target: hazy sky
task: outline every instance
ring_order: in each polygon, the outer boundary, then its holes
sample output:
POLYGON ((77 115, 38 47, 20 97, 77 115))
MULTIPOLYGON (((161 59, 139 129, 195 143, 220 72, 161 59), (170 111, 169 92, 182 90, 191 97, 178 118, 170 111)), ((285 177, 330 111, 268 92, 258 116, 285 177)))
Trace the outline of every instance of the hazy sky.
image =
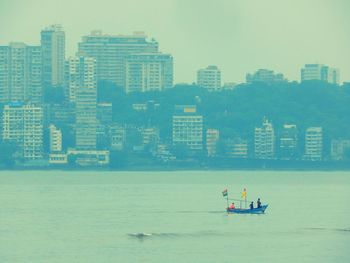
POLYGON ((100 29, 109 34, 129 34, 135 31, 144 31, 159 41, 161 51, 173 54, 175 63, 175 82, 195 82, 196 70, 215 63, 222 71, 224 82, 238 82, 245 79, 245 74, 260 68, 268 68, 284 73, 287 78, 298 80, 300 67, 306 63, 322 63, 341 68, 341 81, 350 81, 350 0, 199 0, 66 0, 0 0, 0 46, 12 41, 19 41, 37 45, 40 40, 40 30, 46 26, 55 23, 61 23, 66 30, 67 46, 67 55, 74 55, 82 35, 89 34, 91 30, 100 29))

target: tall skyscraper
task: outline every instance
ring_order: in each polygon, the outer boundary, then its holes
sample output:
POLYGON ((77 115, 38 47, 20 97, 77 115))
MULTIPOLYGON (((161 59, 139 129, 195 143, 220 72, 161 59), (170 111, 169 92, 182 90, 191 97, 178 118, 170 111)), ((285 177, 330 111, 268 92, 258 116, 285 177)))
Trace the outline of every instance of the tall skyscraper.
POLYGON ((12 103, 4 106, 3 115, 3 140, 15 143, 19 148, 22 157, 26 160, 35 160, 43 158, 43 111, 41 107, 37 106, 30 105, 26 105, 22 103, 12 103))
POLYGON ((125 36, 121 35, 115 36, 103 34, 101 31, 93 31, 90 35, 84 36, 79 44, 79 53, 85 56, 96 58, 97 64, 97 79, 110 81, 121 87, 125 87, 125 58, 131 54, 146 53, 153 53, 158 52, 158 44, 154 39, 148 40, 146 35, 141 32, 137 32, 130 36, 125 36))
POLYGON ((76 68, 80 69, 77 73, 76 78, 77 82, 75 88, 76 88, 75 95, 76 117, 76 150, 96 150, 96 143, 97 115, 96 111, 97 105, 97 93, 96 64, 94 58, 79 57, 79 59, 73 61, 77 63, 76 68))
POLYGON ((202 150, 203 146, 203 117, 197 113, 196 106, 190 105, 176 105, 175 112, 173 116, 173 120, 172 135, 173 145, 186 145, 189 149, 194 150, 202 150))
POLYGON ((29 46, 23 43, 11 43, 7 46, 0 46, 0 102, 4 103, 15 102, 26 102, 36 104, 40 104, 42 101, 42 86, 41 79, 42 75, 41 58, 41 46, 29 46))
POLYGON ((139 54, 133 54, 126 57, 125 64, 125 86, 126 92, 132 92, 137 91, 141 92, 158 90, 159 91, 165 89, 172 88, 173 84, 173 59, 171 55, 159 53, 141 53, 139 54))
POLYGON ((301 81, 314 80, 319 80, 334 84, 339 84, 340 80, 340 76, 339 69, 333 68, 330 67, 322 64, 306 64, 301 70, 301 81))
POLYGON ((65 33, 61 25, 53 25, 48 27, 41 31, 42 62, 42 67, 43 75, 42 79, 44 87, 57 86, 64 86, 64 75, 65 53, 65 33))
POLYGON ((248 83, 261 82, 268 83, 281 82, 286 81, 286 80, 283 75, 284 74, 278 73, 277 74, 272 70, 264 69, 260 69, 255 72, 255 73, 246 75, 246 82, 248 83))
POLYGON ((264 118, 262 126, 260 127, 255 128, 254 149, 255 147, 255 158, 258 159, 273 159, 275 156, 275 137, 274 130, 272 125, 268 120, 267 118, 264 118))
POLYGON ((296 125, 294 125, 284 124, 282 128, 280 135, 279 142, 279 156, 281 159, 288 160, 297 158, 298 136, 298 130, 296 125))
POLYGON ((81 87, 88 87, 92 88, 97 85, 96 78, 96 59, 92 58, 80 56, 71 57, 66 61, 65 80, 66 78, 65 91, 65 96, 68 101, 72 102, 76 102, 77 90, 81 87))
POLYGON ((323 132, 321 127, 309 127, 311 128, 307 128, 305 136, 305 153, 304 158, 307 160, 315 161, 319 161, 322 160, 323 156, 323 132))
POLYGON ((217 91, 221 89, 221 71, 217 68, 219 67, 211 65, 204 69, 202 69, 198 70, 197 75, 197 85, 206 89, 209 91, 217 91))

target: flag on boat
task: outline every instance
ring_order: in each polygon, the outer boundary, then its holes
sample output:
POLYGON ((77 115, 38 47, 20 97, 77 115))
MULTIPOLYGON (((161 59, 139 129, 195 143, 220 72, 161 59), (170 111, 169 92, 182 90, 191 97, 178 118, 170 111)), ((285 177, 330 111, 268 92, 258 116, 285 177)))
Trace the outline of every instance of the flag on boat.
POLYGON ((222 190, 223 197, 226 197, 228 194, 228 190, 226 188, 223 192, 222 190))
POLYGON ((246 199, 247 196, 247 192, 245 187, 241 195, 242 199, 246 199))

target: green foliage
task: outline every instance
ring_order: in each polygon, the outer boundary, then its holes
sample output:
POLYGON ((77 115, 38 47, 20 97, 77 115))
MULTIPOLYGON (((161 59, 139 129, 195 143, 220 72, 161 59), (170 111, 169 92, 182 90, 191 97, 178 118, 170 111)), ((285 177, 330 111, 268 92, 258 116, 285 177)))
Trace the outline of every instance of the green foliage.
POLYGON ((267 84, 263 83, 243 84, 232 90, 227 90, 219 92, 209 92, 194 85, 178 85, 171 89, 160 92, 152 92, 125 94, 121 93, 117 96, 112 96, 114 121, 121 123, 143 126, 151 125, 160 127, 161 137, 165 139, 171 139, 171 122, 175 104, 192 104, 197 105, 199 113, 204 116, 205 128, 216 128, 220 130, 220 136, 224 138, 240 137, 247 139, 253 139, 254 127, 261 125, 262 118, 266 116, 271 120, 277 132, 282 125, 288 123, 297 125, 302 139, 305 128, 313 126, 322 126, 326 135, 330 138, 349 137, 350 131, 350 86, 341 87, 318 81, 311 81, 302 83, 285 83, 267 84), (160 104, 159 108, 142 112, 134 111, 131 104, 152 101, 160 104))

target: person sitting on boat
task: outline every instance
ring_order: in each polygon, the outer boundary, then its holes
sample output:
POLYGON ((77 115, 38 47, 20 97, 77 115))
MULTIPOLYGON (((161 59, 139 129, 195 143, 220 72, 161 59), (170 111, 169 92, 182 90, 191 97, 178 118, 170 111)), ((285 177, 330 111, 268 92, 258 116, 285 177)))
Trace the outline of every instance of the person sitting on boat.
POLYGON ((231 210, 235 209, 234 203, 230 203, 232 204, 229 206, 230 211, 231 210))
POLYGON ((254 205, 253 200, 250 204, 250 206, 249 206, 251 210, 254 209, 254 205))
POLYGON ((261 208, 261 203, 260 198, 258 198, 257 203, 257 208, 261 208))

